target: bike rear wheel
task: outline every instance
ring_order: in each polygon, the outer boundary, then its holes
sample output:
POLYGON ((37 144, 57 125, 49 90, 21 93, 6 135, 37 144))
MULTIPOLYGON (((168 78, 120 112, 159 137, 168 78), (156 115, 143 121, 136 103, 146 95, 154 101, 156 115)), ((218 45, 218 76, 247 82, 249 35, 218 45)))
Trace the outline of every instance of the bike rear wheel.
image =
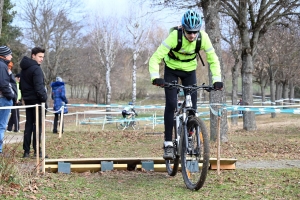
POLYGON ((207 131, 204 122, 200 119, 196 117, 191 117, 188 122, 187 129, 188 131, 192 129, 194 130, 191 140, 185 140, 188 137, 184 137, 184 134, 182 135, 183 139, 181 153, 181 159, 182 175, 185 183, 188 188, 192 190, 199 190, 204 184, 208 172, 209 164, 209 141, 207 131), (190 146, 189 144, 187 149, 186 144, 190 142, 190 146))
MULTIPOLYGON (((180 150, 177 145, 176 139, 177 137, 177 133, 175 129, 176 129, 176 125, 173 126, 172 136, 173 140, 174 154, 175 156, 173 160, 166 160, 165 162, 167 171, 169 176, 175 176, 177 174, 179 166, 180 160, 179 162, 180 154, 180 150)), ((178 129, 178 134, 181 135, 181 132, 184 131, 182 127, 182 122, 181 122, 178 129)), ((182 141, 181 139, 180 143, 182 141)))

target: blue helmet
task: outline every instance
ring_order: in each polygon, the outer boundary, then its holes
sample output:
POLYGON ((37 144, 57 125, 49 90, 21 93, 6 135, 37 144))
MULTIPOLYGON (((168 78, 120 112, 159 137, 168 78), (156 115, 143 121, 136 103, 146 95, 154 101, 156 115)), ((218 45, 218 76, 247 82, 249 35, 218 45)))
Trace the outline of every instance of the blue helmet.
POLYGON ((133 105, 133 102, 129 102, 128 105, 133 105))
POLYGON ((187 31, 199 31, 202 25, 202 19, 200 15, 197 11, 189 10, 183 15, 182 20, 182 27, 187 31))

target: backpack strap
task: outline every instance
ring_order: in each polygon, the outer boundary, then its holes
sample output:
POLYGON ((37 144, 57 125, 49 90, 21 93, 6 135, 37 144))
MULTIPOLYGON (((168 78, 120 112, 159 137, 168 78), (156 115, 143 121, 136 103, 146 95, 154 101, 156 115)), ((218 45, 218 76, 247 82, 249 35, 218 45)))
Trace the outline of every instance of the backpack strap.
POLYGON ((170 30, 177 30, 178 34, 177 35, 177 44, 175 48, 170 50, 169 53, 169 57, 172 59, 176 60, 180 60, 182 62, 189 62, 195 59, 197 54, 198 54, 203 66, 205 66, 205 65, 201 56, 199 52, 201 47, 201 32, 199 32, 199 35, 197 39, 196 44, 195 53, 196 53, 195 57, 191 59, 181 60, 176 57, 172 51, 179 52, 182 46, 182 27, 175 26, 177 27, 174 27, 170 30))
POLYGON ((196 44, 195 53, 198 54, 200 59, 203 66, 205 66, 204 62, 199 52, 201 47, 202 37, 201 33, 199 30, 199 35, 197 39, 196 44))
POLYGON ((173 49, 176 53, 177 52, 181 49, 182 43, 182 28, 181 27, 177 27, 173 29, 179 30, 178 31, 177 38, 177 46, 173 49))

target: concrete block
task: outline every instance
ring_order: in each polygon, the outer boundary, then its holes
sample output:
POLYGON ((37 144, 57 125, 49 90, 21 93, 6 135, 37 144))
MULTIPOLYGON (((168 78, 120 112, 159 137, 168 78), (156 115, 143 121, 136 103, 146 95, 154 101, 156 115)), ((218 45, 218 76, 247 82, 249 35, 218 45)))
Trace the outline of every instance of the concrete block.
POLYGON ((109 171, 113 170, 113 161, 101 161, 101 171, 109 171))
POLYGON ((58 173, 62 173, 69 174, 71 173, 71 163, 58 162, 58 173))
POLYGON ((187 161, 187 166, 186 166, 188 170, 192 173, 199 172, 199 168, 198 161, 194 160, 190 161, 187 161))
POLYGON ((154 171, 154 162, 152 161, 141 161, 142 165, 142 168, 146 170, 147 171, 154 171))

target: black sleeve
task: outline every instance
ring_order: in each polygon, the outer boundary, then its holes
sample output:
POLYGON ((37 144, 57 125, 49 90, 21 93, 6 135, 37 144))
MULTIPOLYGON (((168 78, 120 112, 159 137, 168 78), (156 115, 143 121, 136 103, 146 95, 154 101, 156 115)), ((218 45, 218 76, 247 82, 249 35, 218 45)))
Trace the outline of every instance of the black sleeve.
POLYGON ((0 67, 0 91, 1 91, 3 96, 10 100, 14 98, 14 95, 11 84, 10 83, 10 75, 8 73, 7 69, 5 67, 1 66, 0 67))
POLYGON ((38 68, 33 72, 33 82, 35 91, 38 97, 41 102, 46 102, 47 100, 47 94, 44 82, 44 75, 40 67, 36 67, 38 68))

